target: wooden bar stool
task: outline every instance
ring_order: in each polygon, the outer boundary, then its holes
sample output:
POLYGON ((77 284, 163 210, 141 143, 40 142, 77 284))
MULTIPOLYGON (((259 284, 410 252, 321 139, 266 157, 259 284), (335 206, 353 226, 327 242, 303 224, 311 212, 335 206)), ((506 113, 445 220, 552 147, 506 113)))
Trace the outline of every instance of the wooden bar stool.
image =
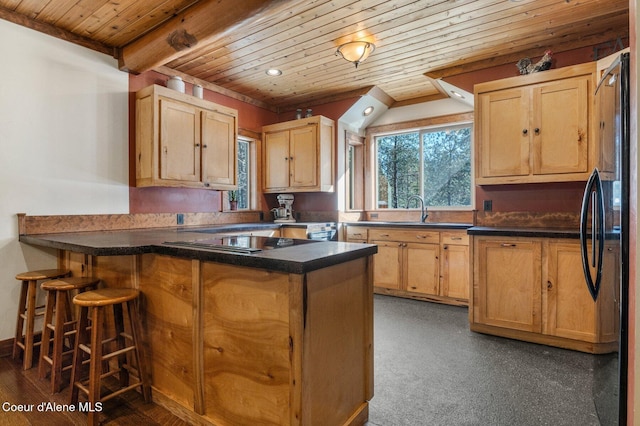
POLYGON ((72 358, 64 365, 64 358, 73 355, 76 330, 76 321, 72 309, 70 294, 73 291, 81 292, 95 289, 100 282, 98 278, 82 277, 70 277, 47 281, 41 283, 41 289, 47 292, 47 296, 39 360, 39 377, 43 380, 46 376, 47 364, 51 366, 50 380, 51 384, 51 393, 56 393, 60 391, 62 384, 62 371, 71 368, 72 358), (69 342, 65 348, 65 339, 69 342), (49 347, 52 339, 53 347, 49 347))
MULTIPOLYGON (((90 407, 95 407, 97 402, 104 402, 127 391, 140 387, 145 401, 151 401, 150 388, 142 362, 139 335, 139 325, 135 303, 139 295, 139 291, 134 289, 105 288, 81 293, 74 297, 73 303, 81 307, 78 325, 78 333, 75 346, 71 381, 72 385, 71 404, 77 404, 80 390, 87 394, 90 407), (113 308, 115 337, 103 339, 104 329, 105 308, 113 308), (101 380, 114 375, 119 375, 120 388, 103 396, 101 392, 101 380), (87 356, 89 357, 89 368, 88 381, 82 377, 81 370, 87 356), (123 307, 127 310, 131 334, 125 333, 123 307), (116 350, 105 353, 103 346, 112 342, 116 342, 116 350), (117 356, 117 369, 111 370, 114 363, 108 362, 117 356), (138 378, 131 384, 130 373, 138 378), (88 328, 89 310, 91 321, 90 332, 88 328), (130 360, 135 360, 135 366, 130 364, 130 360)), ((88 425, 98 424, 98 417, 93 409, 88 411, 88 425)))
POLYGON ((13 359, 17 359, 20 350, 23 350, 23 370, 31 368, 33 363, 33 348, 40 343, 34 343, 34 328, 35 318, 44 314, 41 310, 45 306, 36 306, 37 282, 43 280, 47 280, 61 278, 68 275, 71 271, 64 269, 48 269, 25 272, 16 275, 16 279, 22 281, 22 284, 17 317, 16 330, 12 355, 13 359))

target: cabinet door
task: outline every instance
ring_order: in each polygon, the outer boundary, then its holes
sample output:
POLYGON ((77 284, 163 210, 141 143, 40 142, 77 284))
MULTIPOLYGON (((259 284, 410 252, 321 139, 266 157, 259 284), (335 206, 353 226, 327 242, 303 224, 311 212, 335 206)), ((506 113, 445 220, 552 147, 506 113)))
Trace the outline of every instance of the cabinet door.
POLYGON ((541 332, 541 293, 540 289, 541 275, 541 243, 536 241, 508 240, 491 240, 479 239, 477 244, 479 292, 478 299, 478 310, 480 322, 489 325, 532 332, 541 332))
POLYGON ((581 77, 544 84, 533 88, 533 118, 531 131, 533 144, 533 174, 550 174, 583 173, 588 171, 588 126, 589 120, 588 97, 588 85, 589 77, 581 77))
POLYGON ((233 187, 237 182, 236 172, 237 164, 236 121, 234 116, 224 114, 214 111, 202 111, 202 180, 206 186, 226 186, 233 187))
POLYGON ((200 182, 200 141, 199 110, 193 106, 162 98, 160 98, 160 149, 161 153, 160 166, 160 179, 200 182))
POLYGON ((529 158, 530 154, 529 119, 529 98, 527 89, 509 89, 479 95, 480 121, 480 150, 481 162, 478 172, 481 177, 514 176, 525 176, 530 174, 529 158))
POLYGON ((441 296, 467 300, 469 299, 469 278, 470 274, 469 265, 469 247, 465 245, 453 245, 445 244, 441 253, 442 260, 442 281, 441 296))
POLYGON ((295 188, 304 187, 313 187, 317 186, 317 140, 316 139, 317 125, 311 125, 295 129, 290 131, 290 186, 295 188))
POLYGON ((404 243, 404 260, 403 265, 406 272, 406 290, 431 295, 438 295, 439 287, 439 254, 440 248, 438 244, 404 243))
POLYGON ((374 286, 395 289, 400 289, 401 277, 402 243, 390 241, 373 241, 372 243, 378 245, 378 252, 374 256, 373 266, 374 286))
POLYGON ((264 183, 265 189, 286 189, 289 185, 289 131, 267 133, 265 136, 264 171, 265 181, 264 183))
POLYGON ((585 282, 579 243, 559 243, 549 242, 548 277, 543 283, 546 287, 547 309, 546 308, 547 327, 546 334, 584 341, 596 342, 596 305, 587 289, 585 282))

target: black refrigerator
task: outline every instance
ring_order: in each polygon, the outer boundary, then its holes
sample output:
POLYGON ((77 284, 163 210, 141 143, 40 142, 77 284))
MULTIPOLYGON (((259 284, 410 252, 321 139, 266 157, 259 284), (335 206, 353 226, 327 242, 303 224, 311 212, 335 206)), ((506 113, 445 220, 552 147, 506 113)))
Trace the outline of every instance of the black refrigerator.
MULTIPOLYGON (((630 160, 629 53, 624 53, 619 56, 603 74, 595 93, 599 127, 601 167, 594 170, 586 185, 581 212, 580 235, 583 266, 586 284, 584 291, 589 291, 594 301, 603 296, 601 285, 605 276, 602 271, 616 270, 612 299, 619 313, 618 350, 611 354, 594 356, 593 395, 596 411, 602 425, 626 425, 627 409, 628 334, 629 244, 629 206, 630 160), (611 256, 607 251, 614 250, 616 256, 611 256), (614 260, 615 265, 606 264, 614 260)), ((609 285, 604 291, 612 291, 609 285)))

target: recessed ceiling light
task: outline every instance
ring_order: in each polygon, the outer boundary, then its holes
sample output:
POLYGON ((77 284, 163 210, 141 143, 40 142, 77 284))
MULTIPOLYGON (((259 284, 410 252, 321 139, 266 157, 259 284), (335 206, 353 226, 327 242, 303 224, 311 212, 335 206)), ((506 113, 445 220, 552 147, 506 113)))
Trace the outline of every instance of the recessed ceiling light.
POLYGON ((451 93, 455 96, 460 98, 462 99, 466 98, 463 95, 454 90, 451 90, 451 93))
POLYGON ((266 74, 270 76, 278 76, 282 75, 282 71, 278 69, 273 68, 265 71, 266 74))
POLYGON ((374 111, 374 107, 372 106, 368 106, 368 107, 364 109, 363 114, 364 116, 368 116, 369 115, 374 111))

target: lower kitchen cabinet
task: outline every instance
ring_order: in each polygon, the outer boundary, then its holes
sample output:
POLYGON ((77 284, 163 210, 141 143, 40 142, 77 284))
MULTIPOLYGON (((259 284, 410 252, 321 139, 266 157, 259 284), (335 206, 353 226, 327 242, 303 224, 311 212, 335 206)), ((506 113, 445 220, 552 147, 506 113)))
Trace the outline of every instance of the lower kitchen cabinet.
POLYGON ((378 245, 378 252, 374 257, 373 279, 374 287, 389 289, 401 289, 402 273, 402 266, 403 250, 402 243, 393 241, 374 241, 370 243, 378 245))
MULTIPOLYGON (((618 327, 617 274, 613 269, 603 271, 603 279, 600 296, 595 303, 587 290, 583 274, 579 240, 543 238, 475 236, 474 241, 474 281, 471 308, 471 330, 592 353, 605 353, 615 350, 618 327)), ((618 256, 616 245, 612 242, 605 251, 605 256, 618 256)))
POLYGON ((465 230, 446 230, 418 228, 411 229, 404 227, 368 227, 347 225, 346 238, 348 242, 367 242, 378 245, 378 252, 374 257, 374 292, 390 295, 464 306, 468 306, 470 279, 469 240, 465 230))
POLYGON ((476 252, 478 259, 478 289, 476 309, 480 323, 499 327, 532 332, 541 332, 541 320, 540 316, 541 302, 540 284, 541 280, 541 243, 537 241, 525 241, 517 239, 501 240, 482 239, 477 241, 476 252))

